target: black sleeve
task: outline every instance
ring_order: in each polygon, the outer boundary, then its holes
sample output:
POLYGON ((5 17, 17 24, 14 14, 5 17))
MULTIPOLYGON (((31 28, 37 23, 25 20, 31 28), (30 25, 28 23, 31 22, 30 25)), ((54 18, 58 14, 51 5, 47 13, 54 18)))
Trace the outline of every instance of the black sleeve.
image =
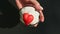
POLYGON ((16 9, 17 7, 15 0, 8 0, 10 4, 11 3, 16 9))

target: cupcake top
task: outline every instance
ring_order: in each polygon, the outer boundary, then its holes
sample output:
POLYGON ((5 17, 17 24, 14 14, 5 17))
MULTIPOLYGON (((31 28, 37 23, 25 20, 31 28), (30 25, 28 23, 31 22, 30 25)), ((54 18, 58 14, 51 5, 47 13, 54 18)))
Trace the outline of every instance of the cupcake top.
POLYGON ((23 22, 24 24, 23 15, 25 13, 29 13, 27 14, 33 15, 34 18, 32 22, 28 24, 32 25, 35 24, 39 22, 39 15, 40 15, 38 11, 36 11, 34 7, 27 6, 27 7, 22 8, 20 12, 21 19, 23 22))

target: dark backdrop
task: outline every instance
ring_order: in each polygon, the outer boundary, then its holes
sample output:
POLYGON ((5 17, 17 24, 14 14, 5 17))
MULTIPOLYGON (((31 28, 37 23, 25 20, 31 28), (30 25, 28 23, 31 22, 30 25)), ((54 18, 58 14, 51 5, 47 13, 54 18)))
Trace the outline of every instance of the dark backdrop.
POLYGON ((0 0, 0 34, 60 34, 60 26, 59 28, 60 24, 60 3, 59 5, 60 1, 58 0, 37 0, 40 2, 44 9, 43 12, 45 16, 45 22, 43 23, 40 22, 37 28, 32 27, 31 29, 31 27, 27 27, 22 24, 19 20, 19 13, 17 8, 16 7, 14 0, 9 0, 11 1, 5 0, 0 0))

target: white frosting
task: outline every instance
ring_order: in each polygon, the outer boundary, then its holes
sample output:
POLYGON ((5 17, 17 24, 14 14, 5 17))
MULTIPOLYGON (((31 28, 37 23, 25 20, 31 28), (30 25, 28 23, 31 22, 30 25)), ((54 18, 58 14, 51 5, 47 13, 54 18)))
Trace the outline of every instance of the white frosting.
POLYGON ((36 10, 35 12, 35 8, 31 7, 25 7, 21 9, 20 14, 20 18, 21 16, 20 20, 24 23, 23 19, 22 21, 23 17, 22 19, 22 14, 27 13, 32 14, 34 17, 33 21, 30 23, 31 25, 35 24, 39 22, 39 14, 36 10))

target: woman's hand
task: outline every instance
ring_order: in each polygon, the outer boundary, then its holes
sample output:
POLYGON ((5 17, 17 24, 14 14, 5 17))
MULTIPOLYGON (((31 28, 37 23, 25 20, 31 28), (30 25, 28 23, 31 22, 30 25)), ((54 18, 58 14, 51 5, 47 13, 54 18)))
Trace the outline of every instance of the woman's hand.
POLYGON ((43 8, 39 3, 37 0, 16 0, 16 4, 18 8, 19 9, 20 9, 28 5, 28 6, 32 6, 35 7, 36 10, 39 11, 40 15, 40 21, 43 22, 44 22, 44 18, 43 11, 42 13, 43 8))

